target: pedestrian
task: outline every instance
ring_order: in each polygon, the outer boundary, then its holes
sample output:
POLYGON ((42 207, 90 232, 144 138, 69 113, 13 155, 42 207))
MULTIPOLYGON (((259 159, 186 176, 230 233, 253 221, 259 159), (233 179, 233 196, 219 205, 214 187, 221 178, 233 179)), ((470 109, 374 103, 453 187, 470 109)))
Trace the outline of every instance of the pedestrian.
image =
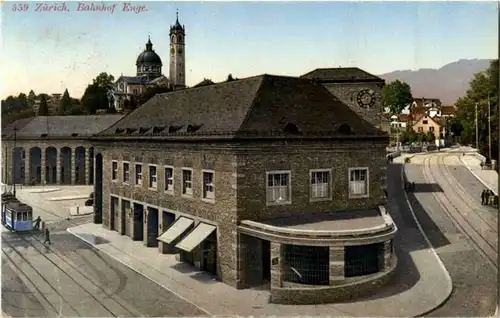
POLYGON ((394 158, 391 154, 390 158, 390 162, 393 163, 394 158))
POLYGON ((50 235, 49 229, 47 227, 45 230, 45 240, 43 244, 49 243, 49 245, 51 244, 50 235))
POLYGON ((491 197, 490 190, 486 190, 485 195, 485 204, 488 205, 490 201, 490 195, 491 197))
POLYGON ((486 191, 487 190, 483 190, 481 194, 481 204, 484 205, 485 205, 486 191))
POLYGON ((36 230, 40 230, 41 217, 39 215, 35 221, 35 224, 34 229, 36 230))

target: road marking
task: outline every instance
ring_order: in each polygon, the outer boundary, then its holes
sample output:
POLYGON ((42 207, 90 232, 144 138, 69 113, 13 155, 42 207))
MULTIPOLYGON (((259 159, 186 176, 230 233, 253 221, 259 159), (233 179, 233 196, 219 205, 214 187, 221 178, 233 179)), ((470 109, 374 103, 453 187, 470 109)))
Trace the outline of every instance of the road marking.
MULTIPOLYGON (((451 295, 453 288, 453 283, 450 275, 433 246, 429 239, 425 233, 421 225, 418 220, 409 200, 408 196, 405 190, 403 188, 404 197, 407 204, 414 220, 419 230, 422 234, 431 252, 437 260, 440 267, 441 267, 445 274, 450 286, 449 291, 447 291, 448 295, 442 304, 443 304, 448 300, 451 295)), ((400 177, 401 179, 401 184, 404 184, 405 164, 403 164, 401 169, 401 173, 400 177)), ((420 317, 436 309, 437 307, 433 309, 421 314, 420 317)))
POLYGON ((181 299, 191 304, 203 312, 204 312, 209 316, 216 316, 211 313, 205 309, 199 306, 198 305, 172 290, 165 286, 161 284, 147 275, 143 273, 138 271, 138 270, 126 263, 115 256, 107 253, 101 250, 99 246, 90 242, 90 241, 79 235, 77 233, 73 233, 69 227, 66 231, 86 242, 100 251, 110 257, 129 268, 135 272, 139 274, 153 282, 163 288, 167 290, 181 299))

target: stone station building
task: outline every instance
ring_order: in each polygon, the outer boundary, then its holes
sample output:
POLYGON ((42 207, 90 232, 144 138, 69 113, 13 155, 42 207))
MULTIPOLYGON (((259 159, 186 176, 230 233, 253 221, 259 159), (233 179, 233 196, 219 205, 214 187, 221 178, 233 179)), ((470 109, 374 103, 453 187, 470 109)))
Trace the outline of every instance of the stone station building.
POLYGON ((89 116, 42 116, 19 120, 6 127, 2 132, 2 182, 6 184, 23 184, 27 185, 54 184, 81 185, 93 183, 93 147, 89 140, 91 136, 105 129, 123 117, 123 115, 93 115, 89 116))
POLYGON ((365 120, 316 81, 304 78, 263 75, 235 81, 159 94, 91 139, 95 155, 95 208, 94 221, 164 253, 177 253, 180 260, 212 273, 220 280, 236 288, 263 286, 270 289, 271 301, 278 303, 325 303, 370 291, 387 281, 397 262, 392 243, 397 229, 385 210, 386 156, 387 135, 365 120))

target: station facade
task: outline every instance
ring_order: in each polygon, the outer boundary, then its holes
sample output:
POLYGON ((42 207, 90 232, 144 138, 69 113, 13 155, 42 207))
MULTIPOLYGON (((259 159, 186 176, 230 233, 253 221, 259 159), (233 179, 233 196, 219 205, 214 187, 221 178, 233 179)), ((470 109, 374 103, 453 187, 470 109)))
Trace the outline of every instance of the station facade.
POLYGON ((393 241, 397 230, 385 208, 386 164, 385 158, 388 136, 332 94, 324 85, 313 79, 263 75, 244 79, 157 95, 122 119, 91 138, 95 156, 95 208, 94 221, 164 253, 177 253, 180 260, 214 274, 220 280, 236 288, 263 286, 269 288, 272 302, 298 304, 331 302, 374 290, 387 281, 397 264, 393 241))

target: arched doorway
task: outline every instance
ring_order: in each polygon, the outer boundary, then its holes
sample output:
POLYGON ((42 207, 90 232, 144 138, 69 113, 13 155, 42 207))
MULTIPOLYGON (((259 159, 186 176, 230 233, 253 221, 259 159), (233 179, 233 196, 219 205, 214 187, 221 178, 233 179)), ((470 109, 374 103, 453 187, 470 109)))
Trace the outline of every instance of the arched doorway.
POLYGON ((25 162, 26 154, 25 149, 21 147, 17 147, 13 149, 12 156, 12 171, 11 180, 6 180, 7 182, 5 183, 15 182, 13 183, 19 184, 23 184, 25 183, 25 179, 26 161, 25 162))
POLYGON ((71 184, 71 161, 72 151, 70 147, 64 147, 59 151, 61 151, 60 156, 60 160, 61 184, 71 184))
POLYGON ((75 149, 75 184, 85 184, 85 155, 86 149, 82 146, 80 146, 75 149))
POLYGON ((89 172, 89 184, 94 184, 94 149, 95 148, 91 147, 89 149, 89 168, 88 166, 89 172))
POLYGON ((49 147, 45 149, 45 182, 48 184, 56 184, 57 182, 57 149, 54 147, 49 147))
POLYGON ((41 184, 41 157, 42 153, 40 148, 38 147, 34 147, 30 149, 29 178, 29 184, 41 184))
POLYGON ((103 161, 102 154, 98 153, 95 158, 95 171, 94 194, 94 223, 98 224, 102 224, 103 220, 103 184, 102 186, 103 178, 103 161))

